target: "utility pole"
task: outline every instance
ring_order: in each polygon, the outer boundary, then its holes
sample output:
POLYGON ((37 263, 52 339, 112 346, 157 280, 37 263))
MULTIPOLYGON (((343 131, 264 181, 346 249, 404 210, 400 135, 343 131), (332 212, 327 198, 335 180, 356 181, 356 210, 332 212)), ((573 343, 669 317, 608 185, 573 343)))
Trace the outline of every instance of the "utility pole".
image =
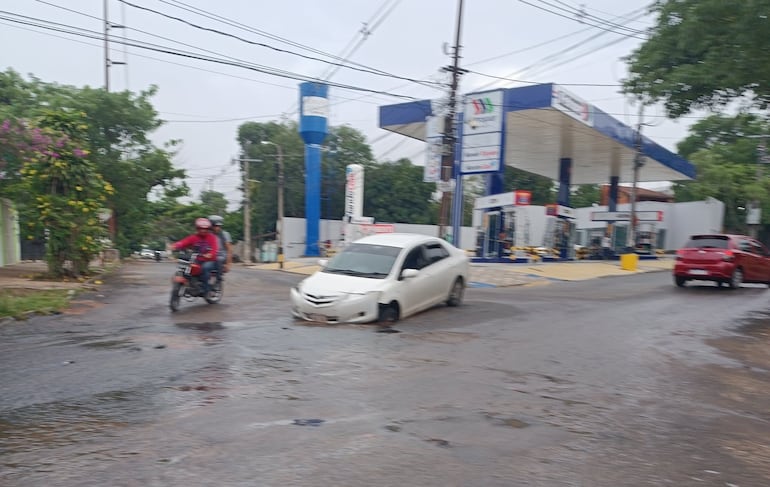
POLYGON ((458 0, 458 8, 456 21, 455 40, 453 50, 453 65, 443 69, 452 73, 449 95, 448 108, 444 121, 443 150, 441 166, 441 180, 444 185, 441 199, 439 225, 439 237, 445 238, 448 223, 452 197, 452 188, 449 186, 454 165, 456 143, 455 122, 457 94, 460 76, 464 71, 459 68, 461 32, 464 0, 458 0))
POLYGON ((644 105, 640 99, 638 126, 637 127, 635 145, 636 150, 633 165, 633 180, 631 192, 631 218, 629 224, 629 229, 627 237, 627 245, 629 252, 633 252, 636 245, 637 223, 636 211, 637 195, 637 187, 640 167, 644 166, 642 148, 642 132, 644 105))
POLYGON ((284 266, 284 254, 283 250, 284 230, 284 164, 282 147, 274 142, 268 141, 261 141, 261 144, 266 145, 272 145, 276 147, 278 160, 278 169, 277 208, 278 216, 276 224, 276 240, 278 244, 278 258, 279 266, 282 270, 284 266))
MULTIPOLYGON (((251 162, 262 162, 262 159, 254 159, 244 157, 233 159, 233 164, 239 161, 243 166, 243 190, 244 196, 243 207, 244 245, 248 254, 247 258, 249 262, 253 262, 253 256, 251 236, 251 183, 255 181, 249 178, 249 166, 251 162)), ((246 143, 246 148, 248 147, 248 143, 246 143)), ((243 153, 246 155, 246 149, 243 153)))
MULTIPOLYGON (((761 224, 761 201, 757 199, 753 199, 747 206, 747 224, 749 228, 749 236, 753 238, 758 238, 761 224)), ((746 138, 759 138, 760 141, 757 147, 757 160, 755 176, 757 183, 761 184, 763 174, 762 165, 769 163, 767 151, 767 141, 768 135, 747 135, 746 138)))
POLYGON ((110 49, 109 32, 111 28, 124 28, 125 26, 117 24, 112 24, 109 20, 109 0, 103 0, 104 32, 104 65, 105 87, 105 91, 110 92, 110 74, 109 70, 112 65, 122 65, 126 64, 125 62, 113 61, 110 59, 109 50, 110 49))

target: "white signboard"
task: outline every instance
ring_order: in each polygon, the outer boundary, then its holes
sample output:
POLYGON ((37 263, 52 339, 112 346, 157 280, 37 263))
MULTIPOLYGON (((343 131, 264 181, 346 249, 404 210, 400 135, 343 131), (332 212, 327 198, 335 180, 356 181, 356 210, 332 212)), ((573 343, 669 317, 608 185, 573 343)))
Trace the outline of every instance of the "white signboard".
POLYGON ((441 117, 430 116, 426 121, 426 158, 423 177, 423 182, 438 182, 441 178, 441 168, 442 156, 444 147, 442 134, 443 120, 441 117))
POLYGON ((515 205, 515 192, 507 192, 509 193, 504 193, 492 195, 476 198, 474 205, 474 209, 482 209, 515 205))
POLYGON ((577 120, 582 122, 589 126, 593 126, 593 106, 562 87, 554 84, 552 88, 552 107, 557 109, 577 120))
POLYGON ((504 113, 503 100, 503 90, 472 94, 467 97, 464 104, 464 121, 462 142, 461 169, 462 174, 493 172, 499 171, 502 158, 502 133, 504 113))
POLYGON ((302 97, 302 115, 305 116, 328 117, 329 107, 328 99, 323 97, 310 96, 302 97))
MULTIPOLYGON (((591 212, 591 221, 631 221, 631 211, 616 211, 614 212, 604 211, 591 212)), ((635 213, 637 221, 663 221, 663 211, 637 211, 635 213)))
POLYGON ((561 205, 557 205, 557 216, 568 218, 572 218, 572 219, 576 218, 575 211, 573 208, 561 205))
POLYGON ((363 166, 356 164, 350 164, 346 166, 345 206, 345 217, 348 219, 355 217, 361 217, 363 213, 364 170, 363 166))

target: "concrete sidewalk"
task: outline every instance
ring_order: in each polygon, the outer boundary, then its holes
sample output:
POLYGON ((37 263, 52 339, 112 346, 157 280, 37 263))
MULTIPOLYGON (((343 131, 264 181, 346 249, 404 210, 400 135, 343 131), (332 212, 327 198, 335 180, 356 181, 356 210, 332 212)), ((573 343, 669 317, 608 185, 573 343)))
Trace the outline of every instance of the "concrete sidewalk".
MULTIPOLYGON (((76 290, 90 285, 99 283, 99 277, 92 276, 88 278, 77 279, 65 278, 55 280, 49 279, 44 279, 40 277, 47 271, 47 266, 45 262, 41 261, 25 261, 5 266, 0 266, 0 289, 8 289, 12 288, 17 289, 52 290, 58 289, 71 290, 76 290)), ((94 265, 91 269, 102 269, 94 265)))
MULTIPOLYGON (((520 264, 510 263, 472 263, 470 270, 470 287, 505 287, 529 284, 540 281, 579 281, 607 277, 629 276, 640 273, 670 271, 673 266, 674 260, 668 256, 655 260, 645 260, 639 261, 636 271, 623 270, 618 261, 587 261, 553 262, 520 264)), ((320 269, 317 258, 300 258, 284 262, 283 271, 298 274, 309 275, 320 269)), ((267 270, 281 270, 278 263, 250 264, 248 268, 267 270)))

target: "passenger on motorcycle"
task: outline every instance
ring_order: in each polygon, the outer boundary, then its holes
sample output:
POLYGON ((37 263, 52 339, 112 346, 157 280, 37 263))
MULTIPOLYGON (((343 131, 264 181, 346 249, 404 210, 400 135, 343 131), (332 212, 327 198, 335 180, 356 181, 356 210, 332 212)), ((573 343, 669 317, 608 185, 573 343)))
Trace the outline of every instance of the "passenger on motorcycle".
POLYGON ((208 217, 213 226, 213 233, 218 237, 218 249, 216 265, 217 273, 217 282, 221 282, 224 273, 228 272, 232 263, 232 239, 229 233, 223 229, 223 225, 224 221, 222 217, 218 215, 212 215, 208 217))
POLYGON ((197 218, 195 221, 196 233, 192 234, 181 240, 172 244, 172 250, 178 250, 190 248, 198 254, 197 259, 201 266, 201 276, 203 296, 208 296, 209 290, 209 281, 211 272, 216 266, 216 261, 218 249, 218 238, 210 231, 212 226, 210 221, 206 218, 197 218))

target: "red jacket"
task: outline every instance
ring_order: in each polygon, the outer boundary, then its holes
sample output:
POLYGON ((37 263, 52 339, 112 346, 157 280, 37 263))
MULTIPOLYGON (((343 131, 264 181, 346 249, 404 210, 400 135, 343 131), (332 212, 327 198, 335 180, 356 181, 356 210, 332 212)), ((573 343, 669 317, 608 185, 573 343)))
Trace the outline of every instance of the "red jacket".
POLYGON ((200 236, 197 234, 193 234, 173 244, 172 247, 174 250, 178 250, 186 248, 193 248, 194 252, 198 252, 198 261, 212 261, 216 260, 218 248, 218 239, 214 233, 209 233, 204 236, 200 236))

